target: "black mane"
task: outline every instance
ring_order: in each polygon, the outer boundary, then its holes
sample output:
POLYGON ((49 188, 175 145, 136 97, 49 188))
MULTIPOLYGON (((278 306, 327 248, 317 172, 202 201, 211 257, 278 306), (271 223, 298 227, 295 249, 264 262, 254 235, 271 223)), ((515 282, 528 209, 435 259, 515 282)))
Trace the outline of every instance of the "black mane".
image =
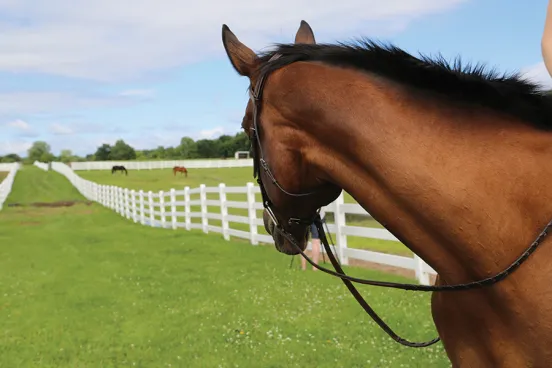
POLYGON ((518 73, 500 74, 494 69, 489 70, 482 64, 464 66, 458 57, 451 66, 440 54, 434 59, 422 55, 418 58, 392 45, 384 45, 365 39, 349 44, 277 44, 275 49, 261 55, 262 64, 261 73, 268 73, 296 61, 318 61, 337 66, 354 68, 380 75, 400 83, 425 91, 434 96, 439 96, 453 102, 459 102, 492 109, 500 113, 509 115, 531 124, 539 129, 552 130, 552 95, 540 89, 540 86, 525 79, 518 73), (269 59, 276 53, 281 54, 280 58, 268 63, 269 59))

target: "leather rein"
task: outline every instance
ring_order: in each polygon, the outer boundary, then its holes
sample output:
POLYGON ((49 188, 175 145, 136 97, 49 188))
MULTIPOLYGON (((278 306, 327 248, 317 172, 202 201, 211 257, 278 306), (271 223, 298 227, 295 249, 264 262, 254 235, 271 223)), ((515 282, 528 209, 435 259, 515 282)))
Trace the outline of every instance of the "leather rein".
MULTIPOLYGON (((250 99, 253 103, 253 125, 250 136, 252 154, 254 162, 253 177, 257 179, 263 200, 263 205, 274 224, 274 231, 280 232, 312 266, 323 272, 340 278, 357 301, 372 318, 389 336, 402 345, 410 347, 425 347, 430 346, 440 341, 439 337, 423 342, 411 342, 399 336, 381 319, 360 294, 353 284, 353 282, 361 284, 417 291, 460 291, 480 288, 489 286, 503 280, 517 269, 538 247, 547 235, 549 230, 552 226, 551 220, 526 250, 509 266, 495 276, 472 282, 450 285, 419 285, 362 279, 346 275, 336 258, 328 242, 320 216, 318 212, 311 218, 302 218, 290 217, 287 221, 288 227, 301 226, 308 226, 314 223, 318 230, 321 241, 335 271, 330 270, 314 263, 304 252, 293 235, 285 229, 276 217, 273 210, 274 206, 268 195, 261 179, 259 167, 261 167, 274 185, 286 195, 294 197, 302 197, 311 195, 317 192, 291 193, 287 191, 280 185, 271 171, 269 166, 264 158, 259 133, 259 122, 260 118, 262 93, 268 73, 260 75, 254 89, 249 88, 250 99)), ((276 53, 268 62, 278 59, 281 55, 276 53)))

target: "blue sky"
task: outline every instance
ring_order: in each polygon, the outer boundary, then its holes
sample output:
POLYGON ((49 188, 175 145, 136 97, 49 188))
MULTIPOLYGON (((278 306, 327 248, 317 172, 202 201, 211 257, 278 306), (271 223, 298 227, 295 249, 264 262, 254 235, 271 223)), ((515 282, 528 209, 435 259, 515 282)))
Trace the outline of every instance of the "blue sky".
POLYGON ((323 1, 282 0, 266 2, 236 0, 231 3, 209 0, 195 4, 174 0, 118 0, 78 0, 79 6, 69 6, 65 0, 0 2, 0 154, 13 152, 23 154, 34 140, 48 141, 56 155, 62 149, 69 149, 78 154, 93 153, 98 145, 122 138, 136 148, 153 148, 159 145, 176 145, 182 136, 214 138, 221 134, 238 133, 247 100, 247 79, 237 75, 228 61, 221 43, 221 24, 226 23, 244 43, 258 51, 276 42, 291 42, 302 18, 312 26, 318 42, 330 42, 364 36, 390 41, 412 53, 442 54, 449 60, 459 55, 466 61, 484 62, 503 71, 521 71, 547 86, 552 84, 543 66, 540 45, 547 4, 545 0, 518 1, 510 0, 355 0, 334 2, 326 6, 323 1))

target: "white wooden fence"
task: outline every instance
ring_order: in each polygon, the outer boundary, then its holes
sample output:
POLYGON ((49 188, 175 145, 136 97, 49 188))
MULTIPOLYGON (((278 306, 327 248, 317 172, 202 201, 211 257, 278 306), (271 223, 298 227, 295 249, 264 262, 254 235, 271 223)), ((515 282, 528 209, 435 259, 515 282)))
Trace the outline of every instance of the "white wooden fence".
POLYGON ((0 163, 0 172, 10 172, 14 167, 14 165, 21 165, 17 163, 0 163))
MULTIPOLYGON (((244 187, 228 187, 222 183, 217 187, 207 187, 203 184, 197 188, 186 187, 181 190, 158 191, 157 193, 131 190, 111 185, 103 185, 81 178, 64 163, 52 162, 51 169, 67 177, 70 181, 87 199, 95 201, 127 218, 144 225, 169 228, 201 229, 204 233, 213 232, 221 233, 227 241, 232 236, 248 239, 253 246, 259 242, 273 244, 272 236, 258 233, 257 226, 264 226, 262 218, 257 218, 257 210, 263 209, 262 203, 256 201, 255 194, 260 192, 259 187, 249 183, 244 187), (229 193, 243 193, 247 195, 247 202, 229 201, 225 197, 229 193), (248 210, 248 216, 228 215, 228 208, 240 208, 248 210), (232 222, 248 224, 249 231, 233 229, 228 225, 232 222), (207 199, 207 193, 218 193, 219 200, 207 199), (209 219, 221 220, 222 226, 209 225, 209 219), (216 213, 208 212, 208 206, 217 206, 221 209, 216 213), (191 206, 201 206, 201 212, 191 212, 191 206), (202 223, 192 223, 191 218, 200 218, 202 223), (199 194, 199 199, 190 199, 193 194, 199 194)), ((417 256, 407 257, 347 247, 347 236, 353 236, 398 241, 388 230, 382 229, 346 225, 345 213, 369 215, 360 205, 344 203, 343 193, 334 202, 324 207, 325 212, 334 212, 334 223, 327 223, 330 232, 336 235, 336 246, 332 249, 337 252, 342 264, 348 264, 349 257, 361 260, 413 270, 419 282, 426 285, 430 283, 429 274, 437 273, 417 256)))
POLYGON ((8 171, 8 174, 0 184, 0 211, 3 207, 3 204, 11 191, 15 176, 21 165, 20 163, 2 163, 0 166, 0 171, 8 171))
POLYGON ((160 161, 101 161, 79 162, 71 162, 70 166, 74 170, 111 170, 112 166, 117 165, 123 165, 125 168, 134 170, 155 169, 163 169, 172 168, 175 166, 184 166, 187 168, 225 168, 248 167, 253 167, 253 161, 251 158, 247 159, 238 159, 230 158, 228 159, 220 159, 182 160, 160 161))
POLYGON ((49 170, 49 166, 48 164, 37 161, 36 161, 32 164, 35 166, 36 166, 45 171, 47 171, 49 170))

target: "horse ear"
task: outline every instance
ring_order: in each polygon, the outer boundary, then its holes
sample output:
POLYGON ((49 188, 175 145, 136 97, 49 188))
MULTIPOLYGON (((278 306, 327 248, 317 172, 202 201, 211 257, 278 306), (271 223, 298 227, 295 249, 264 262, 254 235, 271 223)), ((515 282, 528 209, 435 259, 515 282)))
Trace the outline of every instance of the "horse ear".
POLYGON ((225 50, 233 67, 240 75, 250 77, 253 71, 258 64, 259 59, 253 51, 241 42, 239 40, 225 23, 222 27, 222 39, 225 50))
POLYGON ((295 38, 295 44, 316 44, 316 43, 313 31, 309 24, 306 21, 302 20, 301 22, 295 38))

